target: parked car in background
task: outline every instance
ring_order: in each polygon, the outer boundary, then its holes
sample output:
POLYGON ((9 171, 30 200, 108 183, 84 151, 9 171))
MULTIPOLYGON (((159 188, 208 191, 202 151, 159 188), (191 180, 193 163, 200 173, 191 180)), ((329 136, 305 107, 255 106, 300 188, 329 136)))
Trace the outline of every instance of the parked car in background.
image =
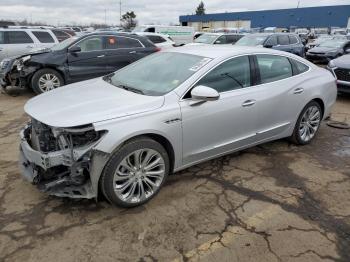
POLYGON ((132 207, 144 204, 157 194, 170 174, 214 158, 270 141, 288 137, 295 143, 301 145, 309 144, 316 137, 322 121, 329 116, 337 97, 336 84, 331 73, 295 55, 268 49, 210 45, 204 46, 189 46, 170 49, 145 58, 107 76, 71 85, 33 98, 24 107, 31 120, 21 132, 20 155, 19 163, 23 176, 42 191, 55 196, 77 198, 97 198, 100 192, 113 204, 125 207, 132 207))
POLYGON ((196 39, 195 38, 194 43, 201 44, 217 45, 218 44, 222 45, 225 44, 234 44, 245 35, 241 34, 233 33, 204 33, 196 39))
POLYGON ((142 26, 137 26, 133 31, 133 33, 141 32, 158 33, 170 36, 173 41, 178 45, 182 45, 193 42, 194 33, 194 29, 193 27, 185 26, 173 26, 151 25, 140 25, 142 26))
POLYGON ((339 57, 345 54, 349 54, 350 52, 350 41, 346 39, 330 39, 332 40, 328 40, 321 43, 317 46, 309 50, 306 54, 307 59, 314 62, 323 63, 327 63, 331 60, 339 57))
POLYGON ((23 87, 29 86, 38 94, 52 90, 66 84, 89 79, 105 75, 121 68, 146 56, 159 50, 157 47, 146 38, 138 35, 121 33, 101 33, 103 32, 85 35, 81 37, 72 37, 58 44, 51 48, 40 52, 3 60, 0 67, 1 86, 5 87, 9 85, 23 87))
MULTIPOLYGON (((331 71, 333 73, 337 80, 338 91, 346 93, 350 93, 350 54, 347 54, 340 57, 336 59, 330 61, 327 67, 327 69, 331 71)), ((350 49, 349 52, 350 53, 350 49)))
POLYGON ((176 46, 176 43, 168 36, 167 35, 154 33, 141 32, 136 34, 143 36, 147 38, 158 47, 163 50, 169 48, 176 46))
POLYGON ((260 33, 256 34, 249 34, 240 39, 236 44, 238 46, 259 46, 287 52, 295 54, 304 57, 305 55, 305 47, 302 42, 299 36, 293 33, 260 33))
POLYGON ((53 28, 55 29, 50 29, 56 37, 59 42, 61 42, 67 39, 76 35, 75 31, 70 30, 66 29, 61 29, 53 28))
POLYGON ((197 38, 205 33, 206 32, 195 32, 193 38, 193 40, 197 39, 197 38))
POLYGON ((22 29, 8 28, 0 28, 0 61, 6 58, 20 55, 25 54, 29 52, 52 47, 59 42, 57 38, 54 33, 50 30, 45 29, 27 28, 22 29))

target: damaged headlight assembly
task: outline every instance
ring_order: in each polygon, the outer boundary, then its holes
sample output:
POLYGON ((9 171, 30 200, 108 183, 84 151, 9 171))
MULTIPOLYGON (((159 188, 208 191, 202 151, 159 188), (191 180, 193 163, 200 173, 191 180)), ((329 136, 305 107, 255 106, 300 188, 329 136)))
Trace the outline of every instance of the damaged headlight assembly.
POLYGON ((34 184, 38 185, 39 189, 57 196, 64 196, 76 198, 91 198, 95 196, 90 180, 91 160, 94 146, 98 144, 108 131, 96 131, 92 125, 69 128, 60 128, 50 127, 33 119, 26 127, 22 133, 21 152, 21 168, 27 174, 26 178, 34 184))
POLYGON ((23 68, 23 66, 25 62, 30 60, 31 59, 31 55, 26 55, 28 56, 25 56, 15 60, 13 64, 13 66, 16 66, 18 71, 21 71, 23 68))

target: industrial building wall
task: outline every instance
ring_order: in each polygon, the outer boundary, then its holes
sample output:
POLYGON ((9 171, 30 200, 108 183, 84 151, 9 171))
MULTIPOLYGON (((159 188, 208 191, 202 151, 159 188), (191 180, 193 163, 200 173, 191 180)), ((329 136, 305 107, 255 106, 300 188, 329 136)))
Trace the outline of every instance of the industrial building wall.
POLYGON ((343 5, 341 6, 330 6, 288 9, 244 12, 197 15, 180 16, 180 22, 189 23, 207 22, 212 23, 219 24, 225 21, 244 21, 251 21, 249 25, 253 28, 258 27, 269 27, 273 26, 286 28, 295 27, 307 27, 311 28, 318 27, 347 27, 350 16, 350 5, 343 5))
POLYGON ((208 22, 190 22, 189 21, 188 26, 194 27, 196 31, 200 31, 208 29, 208 30, 212 29, 223 28, 239 28, 250 29, 251 27, 251 21, 210 21, 208 22))

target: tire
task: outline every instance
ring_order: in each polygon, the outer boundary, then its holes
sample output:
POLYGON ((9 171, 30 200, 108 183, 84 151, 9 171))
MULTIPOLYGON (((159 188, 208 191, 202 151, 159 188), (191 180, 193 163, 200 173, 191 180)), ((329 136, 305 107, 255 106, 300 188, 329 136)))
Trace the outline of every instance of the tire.
POLYGON ((298 145, 305 145, 310 144, 317 134, 319 130, 322 119, 323 113, 321 107, 319 103, 315 101, 312 101, 306 105, 299 116, 296 125, 294 129, 293 134, 290 138, 292 142, 298 145))
POLYGON ((46 92, 64 85, 64 80, 60 73, 57 71, 53 69, 45 68, 46 69, 41 69, 34 73, 34 74, 31 80, 31 87, 36 94, 40 94, 46 92))
POLYGON ((124 145, 113 154, 105 167, 102 175, 100 184, 102 192, 108 201, 118 206, 127 208, 139 206, 147 202, 157 194, 164 183, 170 171, 170 164, 168 154, 162 145, 152 139, 145 137, 140 137, 129 142, 124 145), (138 158, 142 161, 136 162, 138 158), (140 168, 137 171, 136 166, 140 168), (146 169, 148 166, 148 174, 146 169), (151 166, 155 167, 149 168, 151 166))

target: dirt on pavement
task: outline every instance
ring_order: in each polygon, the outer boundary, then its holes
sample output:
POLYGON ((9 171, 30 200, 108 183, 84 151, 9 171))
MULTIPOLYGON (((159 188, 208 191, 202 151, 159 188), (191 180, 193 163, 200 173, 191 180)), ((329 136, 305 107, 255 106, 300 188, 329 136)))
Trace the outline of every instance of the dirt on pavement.
MULTIPOLYGON (((152 201, 143 206, 132 209, 123 209, 112 206, 104 201, 62 199, 46 195, 21 178, 17 164, 19 140, 18 133, 28 119, 23 110, 24 103, 33 95, 27 91, 15 97, 0 93, 0 261, 200 261, 350 261, 350 130, 331 128, 324 123, 317 138, 311 145, 300 147, 283 140, 266 144, 201 164, 170 176, 165 186, 152 201)), ((332 113, 332 119, 350 123, 350 96, 340 96, 332 113)))

